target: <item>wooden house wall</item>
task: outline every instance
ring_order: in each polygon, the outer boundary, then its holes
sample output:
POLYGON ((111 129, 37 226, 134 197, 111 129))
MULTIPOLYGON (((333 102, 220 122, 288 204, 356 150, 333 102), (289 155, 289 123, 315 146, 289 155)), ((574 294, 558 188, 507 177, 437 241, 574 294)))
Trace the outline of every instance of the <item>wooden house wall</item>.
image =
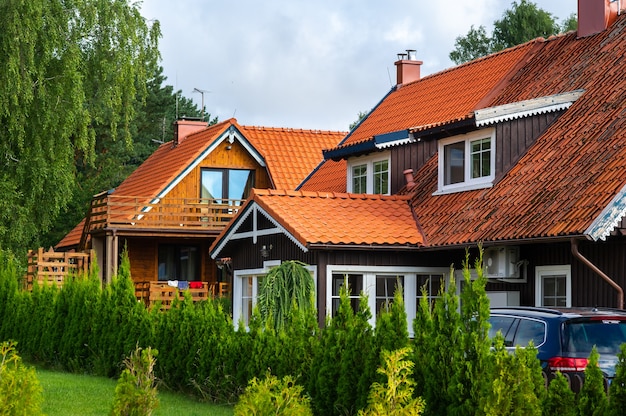
POLYGON ((502 175, 512 168, 512 167, 526 151, 527 148, 564 112, 551 112, 553 113, 542 114, 503 122, 496 125, 496 176, 502 175))
POLYGON ((425 140, 407 145, 393 147, 391 151, 391 165, 393 169, 391 176, 391 193, 395 194, 407 184, 403 173, 405 169, 413 169, 414 173, 418 171, 429 159, 437 153, 437 140, 425 140))
POLYGON ((176 239, 136 237, 138 238, 128 237, 121 242, 121 247, 128 246, 128 251, 131 269, 131 275, 134 281, 154 281, 158 280, 158 250, 159 244, 171 244, 198 245, 201 257, 200 271, 201 281, 214 282, 218 281, 218 270, 216 265, 207 252, 213 239, 186 239, 184 240, 176 239))
POLYGON ((245 148, 237 141, 231 144, 226 141, 224 141, 214 150, 192 171, 173 189, 168 193, 168 197, 173 198, 199 198, 201 194, 200 184, 202 168, 254 169, 255 171, 255 182, 254 187, 264 189, 271 188, 270 179, 266 169, 260 165, 253 159, 245 148), (230 146, 230 151, 226 148, 230 146))

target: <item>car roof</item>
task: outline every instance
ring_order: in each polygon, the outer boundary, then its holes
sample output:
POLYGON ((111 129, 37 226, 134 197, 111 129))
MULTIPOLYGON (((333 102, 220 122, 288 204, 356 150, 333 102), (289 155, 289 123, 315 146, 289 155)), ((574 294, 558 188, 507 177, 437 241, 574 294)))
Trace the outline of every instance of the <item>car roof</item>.
POLYGON ((594 317, 618 317, 626 320, 626 310, 606 308, 588 307, 558 308, 528 307, 498 307, 490 309, 492 314, 496 314, 513 315, 546 319, 554 319, 563 320, 575 318, 594 317))

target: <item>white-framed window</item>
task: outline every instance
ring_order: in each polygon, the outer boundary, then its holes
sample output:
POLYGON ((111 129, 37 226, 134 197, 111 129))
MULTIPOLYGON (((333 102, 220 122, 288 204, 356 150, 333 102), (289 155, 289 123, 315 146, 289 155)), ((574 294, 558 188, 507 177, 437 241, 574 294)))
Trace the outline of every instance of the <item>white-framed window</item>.
POLYGON ((381 194, 386 195, 390 194, 390 163, 389 152, 382 154, 377 153, 375 156, 360 157, 350 160, 348 164, 348 179, 347 188, 349 193, 376 194, 381 194))
MULTIPOLYGON (((263 279, 272 267, 280 265, 280 260, 264 261, 263 268, 259 269, 235 270, 233 278, 233 324, 237 327, 240 321, 246 327, 249 325, 252 314, 257 302, 258 292, 263 279)), ((306 266, 313 278, 315 283, 315 287, 317 287, 316 266, 306 266)))
POLYGON ((495 176, 495 128, 476 131, 462 135, 440 140, 438 144, 438 189, 437 193, 447 193, 491 187, 495 176))
POLYGON ((535 269, 535 306, 554 307, 571 307, 572 302, 571 287, 571 265, 554 265, 552 266, 537 266, 535 269))
POLYGON ((421 289, 424 285, 428 292, 429 299, 433 301, 438 295, 442 280, 449 281, 449 268, 401 267, 379 266, 328 265, 327 270, 327 315, 334 316, 339 308, 341 287, 347 283, 350 291, 350 300, 353 310, 358 311, 361 291, 368 295, 368 306, 373 315, 369 323, 374 326, 379 312, 388 307, 394 296, 396 286, 400 284, 403 290, 403 295, 407 316, 407 326, 410 336, 414 336, 412 325, 422 293, 421 289))

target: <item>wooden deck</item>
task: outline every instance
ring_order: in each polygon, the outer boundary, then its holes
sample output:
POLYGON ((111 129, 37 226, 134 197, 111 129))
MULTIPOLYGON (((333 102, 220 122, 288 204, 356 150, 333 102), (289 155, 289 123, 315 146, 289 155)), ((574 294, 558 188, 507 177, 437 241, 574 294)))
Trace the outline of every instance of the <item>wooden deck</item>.
POLYGON ((219 200, 196 198, 178 198, 148 199, 144 197, 119 195, 105 193, 94 196, 92 200, 89 212, 86 218, 84 236, 94 231, 102 229, 128 228, 141 229, 192 229, 220 231, 227 225, 237 212, 245 200, 219 200))

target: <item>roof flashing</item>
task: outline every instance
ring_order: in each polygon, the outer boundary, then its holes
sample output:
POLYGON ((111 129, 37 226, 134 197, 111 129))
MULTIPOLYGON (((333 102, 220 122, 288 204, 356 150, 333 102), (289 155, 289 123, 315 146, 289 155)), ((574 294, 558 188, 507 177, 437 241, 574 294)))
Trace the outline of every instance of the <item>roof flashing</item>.
POLYGON ((497 123, 526 117, 541 114, 564 110, 568 109, 586 90, 580 89, 573 91, 527 100, 491 107, 474 111, 477 128, 497 123))

